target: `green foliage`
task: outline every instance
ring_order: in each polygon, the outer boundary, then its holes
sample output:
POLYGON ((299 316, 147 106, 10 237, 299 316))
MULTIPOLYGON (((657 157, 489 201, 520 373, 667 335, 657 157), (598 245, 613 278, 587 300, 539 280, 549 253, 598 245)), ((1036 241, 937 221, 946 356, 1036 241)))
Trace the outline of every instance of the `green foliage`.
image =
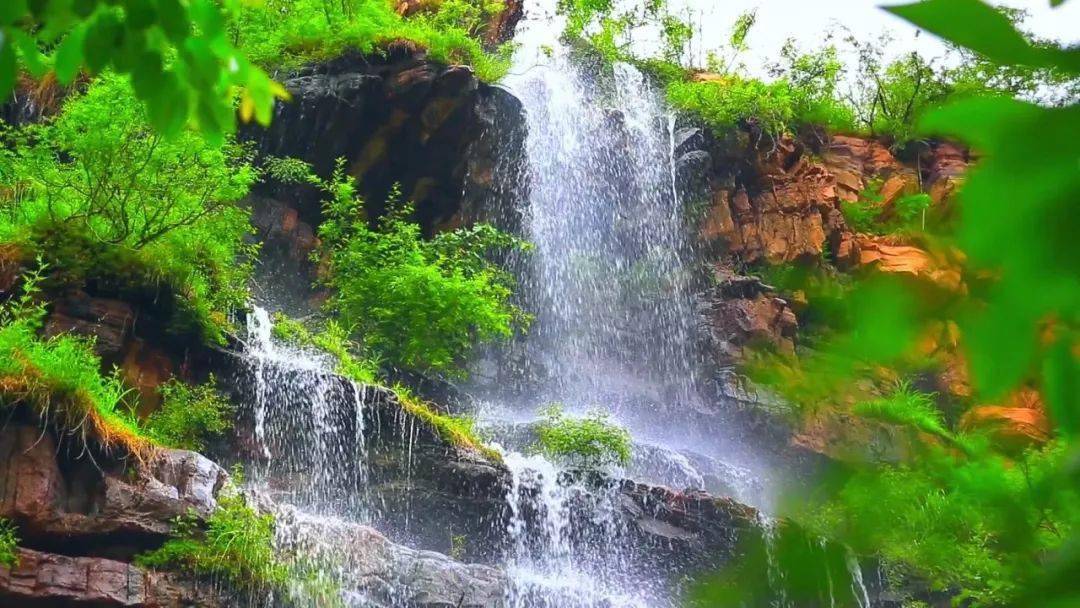
POLYGON ((334 320, 328 320, 321 331, 312 332, 301 322, 290 318, 281 313, 275 313, 273 333, 277 339, 302 347, 313 347, 333 357, 336 364, 336 372, 359 383, 372 384, 377 382, 378 374, 378 365, 376 361, 359 358, 353 354, 360 347, 349 339, 349 332, 334 320))
POLYGON ((474 450, 493 462, 501 462, 501 454, 496 450, 484 444, 477 435, 475 419, 465 416, 454 416, 438 413, 434 409, 432 405, 422 400, 406 387, 399 384, 393 388, 395 394, 401 407, 408 413, 427 424, 445 441, 453 445, 470 450, 474 450))
POLYGON ((131 278, 127 284, 142 285, 163 283, 172 288, 180 314, 176 324, 200 331, 207 340, 222 341, 227 314, 245 305, 254 247, 244 243, 251 230, 248 213, 234 203, 245 195, 257 176, 249 161, 249 152, 233 143, 214 147, 196 132, 183 130, 167 138, 152 131, 125 78, 109 76, 98 79, 85 94, 69 101, 55 120, 9 131, 6 138, 10 148, 0 152, 0 176, 15 187, 0 200, 0 242, 20 244, 41 252, 55 269, 72 281, 89 277, 131 278))
POLYGON ((419 225, 408 219, 413 213, 410 205, 401 203, 392 194, 386 215, 370 223, 363 204, 355 195, 355 188, 340 165, 331 180, 321 185, 330 197, 323 206, 326 218, 319 231, 330 266, 326 283, 335 290, 327 305, 344 327, 351 327, 360 338, 366 354, 392 365, 418 371, 463 375, 460 365, 477 343, 510 337, 514 329, 527 323, 527 317, 510 302, 512 282, 510 275, 488 260, 485 254, 510 248, 524 249, 526 244, 485 224, 441 234, 429 241, 422 238, 419 225))
POLYGON ((272 515, 259 513, 249 506, 242 494, 233 489, 223 492, 218 499, 218 508, 207 518, 204 530, 195 514, 178 518, 174 523, 173 537, 158 549, 138 555, 135 561, 139 566, 163 569, 182 568, 200 575, 220 576, 234 585, 247 588, 284 587, 289 583, 291 574, 289 566, 279 559, 273 545, 275 521, 272 515))
POLYGON ((10 569, 15 567, 18 563, 18 559, 17 546, 19 541, 17 528, 9 519, 0 517, 0 565, 5 566, 10 569))
POLYGON ((899 196, 887 208, 883 203, 883 198, 880 192, 882 184, 880 178, 870 181, 855 201, 841 201, 841 211, 848 227, 859 233, 880 235, 891 234, 926 232, 927 228, 926 215, 932 204, 932 200, 929 194, 920 192, 899 196))
MULTIPOLYGON (((920 356, 919 342, 944 323, 957 323, 960 348, 971 371, 972 403, 993 403, 1024 386, 1039 388, 1055 423, 1056 439, 1021 453, 989 437, 968 436, 949 427, 932 399, 902 386, 893 394, 855 406, 854 413, 930 435, 912 443, 908 454, 897 463, 855 462, 848 474, 821 488, 819 502, 795 501, 790 515, 826 537, 848 544, 860 553, 879 555, 899 578, 913 577, 951 595, 956 606, 1072 606, 1080 600, 1075 574, 1080 566, 1080 500, 1075 467, 1080 416, 1078 311, 1080 307, 1075 202, 1080 196, 1080 174, 1077 170, 1080 105, 1042 106, 992 94, 984 88, 947 96, 912 113, 920 131, 912 136, 945 135, 965 141, 982 155, 957 196, 963 213, 955 225, 941 227, 941 242, 962 253, 966 291, 946 294, 915 291, 900 281, 868 300, 866 280, 855 286, 831 340, 803 359, 796 373, 777 375, 774 387, 797 398, 834 399, 870 369, 901 366, 905 357, 920 356)), ((975 0, 929 0, 888 9, 983 55, 981 61, 1008 64, 1004 67, 1049 69, 1080 77, 1079 52, 1029 42, 1000 11, 975 0)), ((909 223, 922 213, 927 200, 915 198, 896 203, 896 215, 909 223)), ((866 279, 884 286, 878 276, 866 279)))
POLYGON ((932 396, 913 389, 909 382, 901 381, 889 396, 857 404, 852 411, 858 416, 908 428, 951 440, 953 435, 945 428, 942 416, 932 396))
POLYGON ((110 71, 131 76, 137 98, 145 104, 149 122, 160 134, 177 135, 187 123, 194 123, 210 139, 217 142, 235 129, 234 100, 239 89, 241 114, 246 121, 256 117, 262 125, 269 122, 275 97, 286 97, 285 91, 235 49, 226 28, 226 14, 216 0, 143 0, 52 2, 5 0, 0 11, 0 102, 9 96, 20 68, 39 78, 52 70, 61 84, 69 84, 84 69, 94 75, 110 71), (50 49, 47 57, 41 49, 50 49))
POLYGON ((480 39, 490 20, 504 6, 499 0, 445 0, 410 17, 401 17, 386 0, 269 0, 260 4, 245 7, 238 11, 231 25, 240 47, 255 64, 271 67, 294 68, 312 61, 331 59, 352 48, 364 54, 376 53, 393 41, 407 41, 425 48, 432 59, 446 63, 471 65, 480 79, 491 81, 500 79, 509 69, 511 46, 505 45, 489 53, 480 39))
POLYGON ((561 403, 548 405, 542 412, 544 418, 537 428, 539 448, 550 457, 568 461, 574 464, 588 467, 629 464, 631 456, 631 442, 629 432, 610 421, 607 415, 601 412, 594 412, 579 418, 565 415, 561 403))
POLYGON ((145 424, 146 431, 158 443, 176 448, 199 451, 205 448, 207 439, 220 435, 231 427, 230 416, 235 409, 216 388, 216 379, 211 375, 206 384, 192 386, 173 378, 159 388, 163 400, 160 408, 149 416, 145 424))
POLYGON ((860 193, 857 201, 841 201, 841 211, 848 226, 857 232, 875 234, 881 226, 878 220, 881 210, 882 197, 880 193, 882 183, 880 179, 870 181, 860 193))
POLYGON ((44 306, 33 301, 41 276, 39 271, 24 276, 24 292, 21 296, 0 306, 0 403, 7 406, 24 405, 69 432, 81 435, 84 440, 93 440, 106 449, 121 448, 137 456, 143 456, 151 447, 151 441, 140 427, 137 420, 124 405, 126 390, 118 375, 104 376, 100 373, 101 363, 88 340, 65 334, 46 339, 39 337, 45 314, 44 306))
POLYGON ((904 576, 913 576, 927 581, 933 589, 943 591, 961 590, 957 600, 965 599, 975 606, 1011 606, 1026 584, 1040 576, 1041 557, 1062 547, 1066 533, 1080 523, 1080 496, 1059 469, 1068 452, 1060 442, 1026 454, 1016 463, 984 449, 968 457, 931 446, 916 462, 854 471, 834 498, 810 509, 800 520, 817 533, 845 543, 861 553, 876 553, 904 576))
POLYGON ((926 224, 925 219, 927 210, 932 206, 932 200, 929 194, 921 192, 903 196, 897 199, 894 204, 898 218, 906 225, 913 225, 919 222, 922 230, 926 230, 926 224))

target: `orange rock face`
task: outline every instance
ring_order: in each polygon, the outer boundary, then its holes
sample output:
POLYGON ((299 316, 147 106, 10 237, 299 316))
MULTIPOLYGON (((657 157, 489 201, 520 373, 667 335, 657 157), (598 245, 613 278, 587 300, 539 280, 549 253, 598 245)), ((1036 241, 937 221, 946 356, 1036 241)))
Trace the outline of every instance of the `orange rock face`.
POLYGON ((1009 397, 1003 405, 982 405, 971 409, 962 417, 961 426, 964 430, 988 432, 999 445, 1009 448, 1019 449, 1044 443, 1052 437, 1052 429, 1039 392, 1025 387, 1009 397))
MULTIPOLYGON (((743 261, 775 264, 824 255, 827 249, 841 263, 851 266, 878 262, 884 271, 908 272, 954 288, 959 282, 959 276, 944 271, 939 262, 914 249, 900 250, 871 243, 863 263, 859 237, 845 224, 840 204, 857 201, 873 184, 883 217, 888 217, 895 202, 904 196, 923 191, 929 192, 934 205, 947 204, 968 165, 968 155, 962 148, 949 144, 935 144, 926 161, 903 164, 880 142, 859 137, 834 136, 825 143, 820 156, 810 155, 800 142, 786 135, 775 142, 759 142, 753 150, 737 152, 734 158, 744 158, 748 168, 720 184, 714 179, 712 200, 698 229, 701 241, 743 261)), ((694 78, 708 82, 721 77, 703 72, 694 78)))
POLYGON ((874 266, 880 271, 888 273, 903 273, 929 282, 949 291, 958 292, 963 288, 961 272, 943 260, 937 259, 925 250, 913 246, 888 244, 886 239, 871 237, 856 237, 857 264, 861 266, 874 266))

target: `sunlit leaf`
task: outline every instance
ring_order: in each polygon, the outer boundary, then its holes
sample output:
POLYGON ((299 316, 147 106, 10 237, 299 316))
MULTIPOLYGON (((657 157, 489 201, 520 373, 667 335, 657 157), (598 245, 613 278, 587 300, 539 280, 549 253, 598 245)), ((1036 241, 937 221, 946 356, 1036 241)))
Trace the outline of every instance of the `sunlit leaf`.
POLYGON ((80 26, 71 30, 58 47, 54 59, 54 67, 58 81, 62 84, 69 84, 77 74, 83 62, 83 48, 86 31, 85 27, 80 26))
POLYGON ((1036 48, 1017 30, 1002 12, 979 0, 926 0, 906 5, 883 7, 888 11, 918 26, 959 45, 973 50, 998 63, 1041 66, 1058 65, 1075 72, 1080 72, 1080 51, 1036 48))

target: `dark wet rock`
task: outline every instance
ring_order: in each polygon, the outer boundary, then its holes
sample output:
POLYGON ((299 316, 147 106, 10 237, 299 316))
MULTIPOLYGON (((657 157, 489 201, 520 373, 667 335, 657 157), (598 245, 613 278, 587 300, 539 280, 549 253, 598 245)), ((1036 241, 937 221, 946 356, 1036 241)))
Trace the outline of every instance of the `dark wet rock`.
POLYGON ((280 367, 273 370, 275 406, 264 412, 263 427, 268 430, 262 442, 256 435, 257 367, 245 356, 221 350, 216 364, 222 388, 232 394, 236 403, 246 404, 238 413, 234 445, 221 457, 249 462, 253 469, 266 469, 270 492, 287 493, 289 488, 318 486, 318 500, 333 500, 338 509, 352 497, 366 496, 374 509, 370 522, 393 540, 420 548, 450 553, 454 535, 468 538, 462 554, 470 559, 493 559, 500 549, 506 514, 504 498, 508 476, 506 469, 475 450, 446 441, 434 427, 402 408, 393 392, 380 386, 358 385, 339 375, 317 370, 280 367), (321 458, 310 442, 297 442, 296 437, 320 437, 316 425, 334 429, 334 437, 324 439, 339 456, 328 460, 321 458), (312 411, 315 401, 328 407, 317 421, 315 416, 297 414, 312 411))
MULTIPOLYGON (((337 158, 345 158, 349 174, 359 178, 360 191, 373 215, 382 214, 383 204, 392 187, 399 183, 403 197, 415 204, 417 217, 428 232, 451 219, 461 207, 470 146, 480 137, 485 127, 484 104, 498 89, 480 82, 467 66, 444 66, 428 59, 422 51, 400 44, 388 50, 385 56, 364 56, 348 54, 328 62, 310 66, 283 80, 294 100, 279 103, 269 129, 248 131, 245 136, 256 141, 263 155, 296 157, 311 163, 320 176, 329 176, 337 158)), ((320 216, 319 193, 312 188, 278 185, 262 192, 296 210, 299 220, 316 227, 320 216)), ((257 212, 262 199, 253 199, 257 212)))
POLYGON ((683 127, 675 130, 672 140, 674 153, 678 156, 691 151, 700 150, 704 149, 706 145, 706 138, 703 129, 696 127, 683 127))

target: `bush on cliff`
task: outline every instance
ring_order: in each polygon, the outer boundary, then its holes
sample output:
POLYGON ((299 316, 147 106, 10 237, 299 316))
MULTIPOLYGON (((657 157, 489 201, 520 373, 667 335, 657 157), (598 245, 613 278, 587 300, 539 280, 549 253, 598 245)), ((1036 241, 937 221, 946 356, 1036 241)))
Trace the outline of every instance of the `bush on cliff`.
POLYGON ((217 389, 215 377, 211 376, 206 384, 190 385, 173 378, 158 388, 162 398, 161 406, 145 420, 146 432, 158 443, 176 448, 199 451, 205 448, 206 441, 220 435, 231 427, 231 416, 235 409, 217 389))
POLYGON ((135 101, 130 84, 121 77, 102 77, 84 94, 67 102, 55 119, 4 132, 7 147, 0 154, 0 178, 12 186, 0 193, 0 242, 19 248, 28 258, 41 253, 53 271, 52 280, 77 287, 90 278, 143 290, 159 285, 166 287, 178 312, 173 320, 178 330, 198 332, 208 341, 222 341, 229 313, 245 305, 253 248, 244 241, 251 231, 247 211, 236 205, 257 177, 246 150, 234 144, 212 146, 196 132, 185 131, 168 138, 150 130, 143 107, 135 101))
POLYGON ((135 561, 139 566, 166 569, 179 568, 201 575, 220 576, 230 583, 241 588, 281 588, 290 583, 290 567, 278 558, 273 545, 275 521, 272 515, 259 513, 249 506, 244 496, 233 488, 227 488, 218 499, 218 508, 207 519, 203 527, 194 516, 179 517, 174 524, 173 537, 158 549, 138 555, 135 561))
POLYGON ((373 221, 366 216, 364 204, 355 194, 355 186, 340 164, 330 180, 322 184, 329 197, 324 206, 325 219, 319 230, 328 267, 325 281, 334 291, 327 305, 344 327, 350 327, 359 338, 366 355, 389 365, 415 371, 463 375, 461 365, 478 343, 509 338, 514 330, 527 324, 527 316, 510 302, 513 277, 490 261, 485 254, 512 249, 526 249, 526 244, 486 224, 439 234, 429 241, 422 238, 419 225, 411 220, 412 206, 398 200, 395 193, 387 203, 387 214, 373 221))
POLYGON ((237 13, 233 26, 241 48, 254 63, 271 68, 296 68, 308 62, 331 59, 352 48, 364 54, 380 53, 391 42, 406 41, 426 50, 432 59, 450 64, 463 64, 472 66, 478 77, 486 81, 499 80, 509 68, 511 47, 507 44, 489 53, 480 38, 489 22, 503 7, 503 2, 483 0, 448 0, 432 4, 436 9, 422 7, 415 15, 405 17, 394 10, 393 3, 386 0, 345 0, 339 3, 320 0, 271 0, 257 5, 246 6, 237 13))
POLYGON ((628 464, 631 457, 631 442, 629 432, 610 421, 609 417, 601 412, 594 412, 582 417, 573 417, 565 414, 560 404, 551 404, 542 411, 543 419, 537 427, 539 449, 548 456, 577 466, 596 467, 628 464))
POLYGON ((9 519, 0 517, 0 564, 10 569, 14 567, 18 564, 18 544, 19 540, 16 527, 9 519))
POLYGON ((40 275, 32 274, 27 277, 23 295, 0 306, 0 403, 6 406, 26 405, 44 419, 54 421, 62 430, 108 449, 120 449, 137 456, 143 456, 151 449, 152 443, 123 403, 126 390, 118 376, 105 376, 100 373, 101 363, 88 340, 64 334, 48 338, 39 337, 45 314, 44 306, 33 301, 40 275))

